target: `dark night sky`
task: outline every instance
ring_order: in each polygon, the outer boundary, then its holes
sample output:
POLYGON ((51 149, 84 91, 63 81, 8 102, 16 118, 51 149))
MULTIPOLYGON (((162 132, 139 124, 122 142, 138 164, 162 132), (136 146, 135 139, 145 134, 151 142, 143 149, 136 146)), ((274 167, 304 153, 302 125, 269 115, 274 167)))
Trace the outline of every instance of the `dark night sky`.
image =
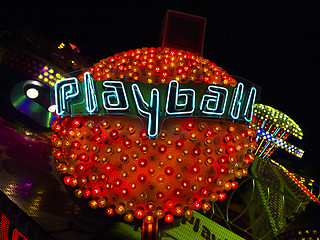
MULTIPOLYGON (((243 77, 261 86, 261 103, 271 106, 284 112, 297 122, 304 132, 304 137, 302 141, 297 141, 292 137, 287 140, 305 150, 305 156, 300 160, 288 154, 281 154, 282 157, 294 162, 297 167, 304 161, 309 166, 313 166, 314 177, 320 178, 319 151, 318 140, 320 132, 317 121, 319 108, 319 84, 318 69, 320 65, 320 33, 320 4, 315 1, 254 1, 226 1, 188 1, 184 0, 168 4, 162 1, 149 1, 149 3, 134 1, 84 1, 55 3, 29 1, 2 3, 0 21, 5 28, 14 29, 23 26, 28 27, 49 41, 58 43, 63 42, 70 42, 80 47, 81 53, 86 56, 91 56, 95 62, 121 51, 143 47, 159 46, 159 38, 163 17, 167 9, 171 9, 206 17, 207 23, 204 50, 204 56, 223 68, 229 73, 243 77)), ((284 152, 282 149, 276 152, 284 152)))

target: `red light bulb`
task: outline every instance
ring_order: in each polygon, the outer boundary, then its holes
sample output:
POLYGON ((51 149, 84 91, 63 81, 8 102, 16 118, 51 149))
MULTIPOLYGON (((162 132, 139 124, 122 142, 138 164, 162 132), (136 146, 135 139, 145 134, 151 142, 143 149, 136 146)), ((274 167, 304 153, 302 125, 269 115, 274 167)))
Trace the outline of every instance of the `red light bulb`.
POLYGON ((124 139, 123 144, 125 147, 130 148, 132 145, 132 141, 131 140, 127 138, 128 139, 124 139))
POLYGON ((72 126, 75 128, 79 128, 81 125, 81 121, 77 119, 76 119, 72 122, 72 126))
POLYGON ((177 198, 181 198, 182 196, 182 190, 180 189, 176 189, 175 191, 174 189, 174 194, 177 198))
POLYGON ((181 149, 183 147, 184 143, 185 142, 181 139, 180 139, 176 141, 175 144, 175 145, 177 149, 181 149))
POLYGON ((174 220, 174 216, 171 214, 166 214, 164 219, 166 223, 172 223, 174 220))
POLYGON ((207 84, 210 80, 210 76, 207 76, 207 75, 203 77, 203 79, 207 84))
POLYGON ((174 208, 175 206, 175 204, 173 200, 170 199, 165 202, 165 207, 170 210, 174 208))
POLYGON ((192 122, 188 122, 185 127, 188 131, 191 131, 193 129, 194 125, 192 122))
POLYGON ((114 209, 112 208, 107 208, 105 211, 107 215, 112 216, 114 215, 114 209))
POLYGON ((92 189, 92 195, 95 197, 99 197, 101 194, 101 190, 103 190, 99 187, 96 187, 92 189))
POLYGON ((218 170, 218 173, 222 175, 227 173, 227 168, 224 166, 220 166, 218 170))
POLYGON ((224 156, 221 156, 218 161, 219 164, 226 164, 228 162, 228 158, 224 156))
POLYGON ((77 141, 73 141, 71 145, 72 148, 75 149, 79 149, 80 147, 80 143, 77 141))
POLYGON ((158 151, 161 153, 165 153, 167 150, 167 146, 165 145, 161 145, 158 147, 158 151))
POLYGON ((122 183, 121 179, 117 178, 114 180, 114 186, 116 187, 120 187, 122 183))
POLYGON ((147 178, 145 174, 139 174, 137 178, 137 179, 140 183, 144 183, 145 182, 147 178))
POLYGON ((120 161, 124 163, 129 161, 129 157, 128 154, 122 154, 120 157, 120 161))
POLYGON ((251 163, 251 160, 249 156, 246 156, 244 160, 244 162, 247 166, 248 165, 251 163))
POLYGON ((60 127, 62 126, 58 123, 54 125, 53 130, 56 132, 60 131, 62 127, 60 127))
POLYGON ((174 169, 171 167, 166 167, 164 170, 165 174, 168 176, 170 176, 174 174, 174 169))
POLYGON ((218 197, 220 201, 223 201, 226 197, 226 193, 223 192, 219 194, 218 197))
POLYGON ((58 151, 55 151, 54 155, 55 159, 61 159, 63 155, 61 151, 57 150, 58 151))
POLYGON ((161 67, 160 66, 156 66, 154 69, 155 72, 159 73, 161 71, 161 67))
POLYGON ((85 171, 85 167, 84 164, 82 164, 80 163, 77 168, 78 171, 80 172, 84 172, 85 171))
POLYGON ((166 71, 162 71, 161 74, 162 77, 167 77, 168 76, 168 72, 166 71))
POLYGON ((118 131, 114 129, 115 130, 111 130, 109 134, 111 138, 116 139, 114 140, 118 139, 119 135, 119 132, 118 131))
POLYGON ((194 174, 196 174, 200 172, 200 167, 197 165, 193 165, 191 169, 191 172, 194 174))
POLYGON ((242 131, 240 134, 240 135, 242 138, 246 138, 248 136, 247 131, 242 131))
POLYGON ((210 147, 205 148, 205 151, 204 151, 206 155, 211 155, 213 153, 213 149, 210 147))
POLYGON ((195 147, 192 151, 192 155, 195 157, 199 156, 201 153, 201 149, 199 147, 195 147))
POLYGON ((121 196, 123 196, 124 197, 128 195, 128 189, 127 188, 123 188, 120 192, 121 196))
POLYGON ((212 128, 208 128, 205 132, 205 136, 210 137, 212 137, 214 134, 214 130, 212 128))
POLYGON ((181 183, 181 187, 184 188, 188 188, 190 186, 190 182, 187 180, 183 180, 181 183))
POLYGON ((140 138, 144 140, 148 139, 148 135, 146 131, 141 131, 139 135, 140 135, 140 138))
POLYGON ((101 135, 98 134, 93 137, 93 141, 97 143, 101 143, 102 142, 102 138, 101 135))
POLYGON ((105 163, 104 169, 106 173, 111 173, 114 169, 112 165, 108 163, 106 165, 105 163))
POLYGON ((162 191, 158 191, 156 194, 156 198, 159 199, 163 199, 165 195, 162 191))
POLYGON ((231 183, 231 187, 232 189, 236 189, 238 186, 238 182, 236 181, 232 181, 231 183))
POLYGON ((141 167, 145 167, 147 164, 147 160, 145 159, 141 159, 138 161, 138 165, 141 167))
POLYGON ((89 198, 91 195, 91 193, 89 189, 84 189, 82 192, 83 197, 85 198, 89 198))
POLYGON ((147 61, 143 60, 142 62, 141 60, 141 63, 144 67, 147 63, 147 61))
POLYGON ((89 158, 87 154, 83 153, 81 153, 80 155, 79 153, 79 158, 81 161, 85 161, 85 162, 89 160, 89 158))
POLYGON ((67 131, 68 132, 66 128, 63 128, 61 131, 61 135, 67 135, 67 131))
POLYGON ((214 161, 215 160, 211 157, 207 157, 205 163, 207 166, 212 165, 214 161))
POLYGON ((54 140, 58 138, 58 134, 54 133, 52 133, 51 137, 51 141, 54 142, 54 140))
POLYGON ((224 137, 224 142, 228 143, 232 141, 232 135, 228 134, 227 133, 224 137))
POLYGON ((101 128, 99 126, 95 126, 92 130, 95 134, 100 134, 101 132, 101 128))
POLYGON ((233 146, 229 146, 227 149, 227 153, 229 154, 233 154, 235 151, 235 147, 233 146))
POLYGON ((140 151, 144 153, 145 153, 148 151, 148 147, 147 144, 141 144, 140 147, 140 151))
POLYGON ((203 197, 208 197, 210 195, 210 191, 206 188, 202 188, 201 191, 200 191, 203 197))
POLYGON ((138 219, 142 219, 144 216, 144 210, 140 208, 136 210, 134 214, 134 216, 138 219))
POLYGON ((202 205, 201 201, 196 201, 193 203, 193 207, 196 211, 197 210, 201 209, 202 205))
POLYGON ((65 176, 63 179, 63 180, 66 185, 70 185, 71 181, 71 177, 69 176, 65 176))

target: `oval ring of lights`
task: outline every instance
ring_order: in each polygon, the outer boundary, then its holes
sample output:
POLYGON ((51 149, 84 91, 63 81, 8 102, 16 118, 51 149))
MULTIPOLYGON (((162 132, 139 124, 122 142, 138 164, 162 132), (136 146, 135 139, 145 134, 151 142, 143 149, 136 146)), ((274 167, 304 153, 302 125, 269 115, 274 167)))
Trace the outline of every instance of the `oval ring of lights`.
MULTIPOLYGON (((238 184, 235 178, 241 178, 247 174, 247 168, 254 158, 252 151, 255 147, 254 137, 255 133, 254 128, 248 129, 248 125, 225 120, 206 118, 167 118, 162 122, 158 139, 150 140, 147 135, 147 127, 140 118, 127 116, 109 116, 89 115, 87 116, 77 116, 54 120, 51 128, 55 131, 52 135, 53 151, 57 169, 62 175, 64 183, 73 188, 76 197, 88 199, 91 209, 104 208, 107 215, 123 215, 126 222, 147 217, 148 221, 155 219, 162 219, 166 222, 172 222, 175 217, 184 216, 188 218, 192 218, 192 209, 207 211, 211 208, 210 202, 221 201, 226 198, 226 191, 236 188, 238 184)), ((93 65, 88 71, 97 81, 106 80, 117 80, 153 84, 168 84, 172 79, 180 83, 205 83, 234 86, 238 83, 220 67, 216 66, 213 62, 186 51, 167 48, 143 48, 115 54, 93 65)))

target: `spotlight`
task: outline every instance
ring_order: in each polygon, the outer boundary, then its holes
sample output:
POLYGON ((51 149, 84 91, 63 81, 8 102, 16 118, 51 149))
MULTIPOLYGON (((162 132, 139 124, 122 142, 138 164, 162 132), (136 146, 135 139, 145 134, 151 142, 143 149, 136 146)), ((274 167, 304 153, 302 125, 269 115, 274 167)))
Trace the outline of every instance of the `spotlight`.
POLYGON ((39 95, 39 93, 37 89, 33 88, 29 88, 26 92, 27 97, 31 99, 36 99, 39 95))
POLYGON ((48 111, 54 113, 56 110, 56 105, 51 105, 48 107, 48 111))

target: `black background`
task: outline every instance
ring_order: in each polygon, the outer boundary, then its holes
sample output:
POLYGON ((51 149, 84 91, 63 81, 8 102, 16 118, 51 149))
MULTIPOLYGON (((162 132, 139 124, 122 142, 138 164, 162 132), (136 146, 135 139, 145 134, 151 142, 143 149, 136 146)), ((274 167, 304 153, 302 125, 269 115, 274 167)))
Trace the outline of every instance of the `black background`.
POLYGON ((287 140, 306 151, 305 156, 299 159, 281 150, 277 150, 280 154, 273 158, 282 158, 290 161, 295 169, 302 169, 308 175, 312 176, 319 184, 319 148, 318 144, 319 132, 319 79, 318 72, 320 65, 319 37, 320 9, 318 1, 306 1, 173 1, 169 3, 161 1, 65 1, 61 2, 55 1, 2 1, 0 11, 1 29, 17 29, 23 27, 28 27, 49 41, 58 43, 63 42, 71 42, 79 47, 82 55, 89 57, 95 62, 121 51, 144 47, 159 46, 162 21, 167 9, 185 12, 207 18, 207 22, 204 49, 204 56, 223 68, 230 74, 241 76, 261 86, 261 103, 271 106, 289 115, 302 129, 304 133, 303 141, 295 140, 293 136, 287 140))

